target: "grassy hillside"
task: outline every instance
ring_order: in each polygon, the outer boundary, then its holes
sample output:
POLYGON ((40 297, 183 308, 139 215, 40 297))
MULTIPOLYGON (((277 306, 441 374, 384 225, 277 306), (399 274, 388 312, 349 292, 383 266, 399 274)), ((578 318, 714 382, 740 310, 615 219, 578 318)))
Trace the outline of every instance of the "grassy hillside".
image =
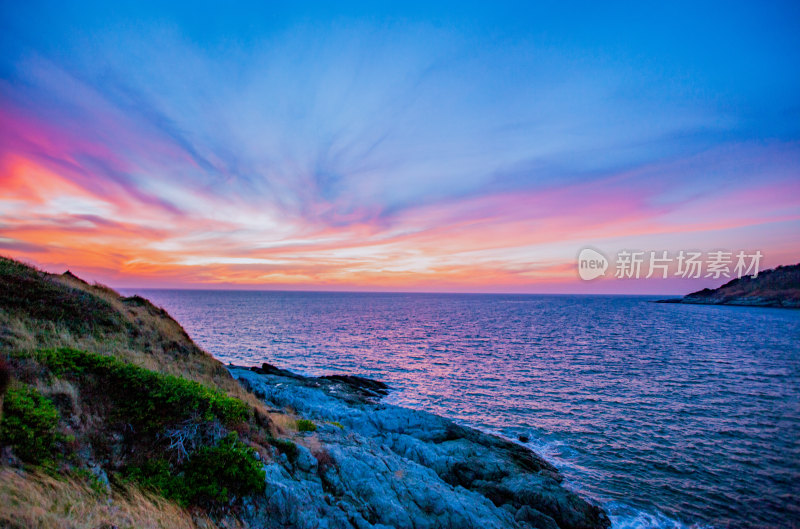
POLYGON ((293 450, 293 443, 282 438, 296 422, 294 417, 267 410, 258 398, 244 390, 219 362, 196 346, 177 322, 164 311, 139 296, 125 297, 102 285, 91 285, 67 272, 61 275, 49 274, 8 258, 0 258, 0 392, 3 396, 0 429, 2 487, 0 493, 0 527, 192 527, 235 526, 242 498, 263 491, 264 477, 260 462, 293 450))
POLYGON ((71 347, 102 354, 109 354, 149 369, 181 375, 241 397, 247 398, 219 361, 204 352, 193 343, 181 326, 164 311, 139 296, 125 297, 102 285, 91 285, 68 272, 61 275, 49 274, 10 259, 0 257, 0 349, 32 352, 40 348, 71 347))

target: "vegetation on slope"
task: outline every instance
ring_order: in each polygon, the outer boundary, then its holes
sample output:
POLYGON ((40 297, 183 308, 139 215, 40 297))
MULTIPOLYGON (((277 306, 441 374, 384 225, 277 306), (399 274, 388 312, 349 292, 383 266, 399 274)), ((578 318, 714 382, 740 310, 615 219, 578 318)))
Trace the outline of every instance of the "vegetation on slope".
POLYGON ((208 421, 219 420, 228 426, 248 420, 251 411, 246 404, 217 390, 178 376, 161 374, 122 361, 116 358, 67 348, 40 351, 32 358, 54 375, 79 383, 82 391, 91 391, 95 402, 99 399, 109 399, 113 405, 113 411, 116 416, 134 429, 144 433, 160 430, 166 425, 180 421, 194 415, 200 420, 208 421))
POLYGON ((13 387, 7 392, 3 405, 3 415, 0 421, 0 444, 11 447, 17 457, 26 462, 37 464, 52 461, 52 453, 55 448, 57 439, 56 428, 59 417, 58 411, 50 400, 42 396, 38 390, 31 386, 21 384, 13 387))
POLYGON ((141 526, 136 517, 157 509, 167 521, 160 526, 214 526, 205 513, 209 512, 218 524, 234 518, 242 497, 264 490, 263 461, 283 453, 291 458, 297 450, 291 441, 278 438, 287 429, 297 429, 297 420, 266 409, 262 402, 235 382, 222 364, 198 348, 169 314, 139 296, 124 297, 102 285, 91 285, 68 273, 51 275, 10 259, 0 258, 0 470, 16 487, 0 487, 0 504, 5 512, 20 512, 40 502, 27 516, 0 519, 0 523, 23 527, 48 526, 83 527, 74 506, 61 513, 60 497, 71 506, 74 500, 96 505, 108 500, 119 503, 118 514, 128 509, 129 514, 103 519, 108 526, 141 526), (141 500, 141 513, 126 497, 141 500), (42 499, 50 489, 54 498, 42 499))
POLYGON ((7 467, 1 467, 0 475, 0 527, 12 529, 90 529, 107 528, 130 529, 205 529, 221 525, 232 528, 240 526, 230 519, 221 524, 213 522, 205 513, 195 511, 191 513, 172 502, 141 490, 133 485, 119 484, 111 492, 99 491, 91 481, 79 476, 54 476, 39 472, 23 472, 7 467))
POLYGON ((0 257, 0 350, 32 353, 38 350, 66 347, 112 356, 154 371, 182 376, 221 390, 254 406, 260 406, 260 402, 236 383, 222 364, 195 345, 183 328, 162 309, 139 296, 125 297, 102 285, 91 285, 67 272, 60 275, 46 273, 8 258, 0 257))
POLYGON ((211 446, 202 446, 194 452, 184 464, 176 466, 165 459, 149 460, 138 466, 132 466, 127 469, 126 476, 152 490, 183 505, 197 504, 202 505, 229 502, 233 496, 243 496, 264 490, 265 473, 255 457, 254 450, 240 441, 236 433, 232 432, 211 446))
POLYGON ((70 471, 81 466, 69 463, 81 458, 87 461, 100 462, 105 474, 134 481, 183 505, 212 506, 264 490, 264 476, 255 449, 240 440, 237 432, 241 431, 255 438, 268 439, 255 423, 251 424, 253 413, 248 405, 213 388, 172 375, 157 373, 111 357, 73 349, 40 350, 34 354, 18 353, 8 355, 12 370, 21 377, 6 394, 0 426, 0 441, 22 462, 70 471), (53 399, 44 396, 34 385, 45 386, 53 399))
POLYGON ((5 311, 24 315, 32 320, 57 322, 72 333, 99 335, 111 332, 129 332, 133 329, 131 322, 114 309, 109 301, 87 289, 75 288, 65 288, 70 282, 81 283, 71 274, 65 275, 62 281, 47 280, 47 275, 33 268, 12 260, 0 258, 0 306, 5 311))

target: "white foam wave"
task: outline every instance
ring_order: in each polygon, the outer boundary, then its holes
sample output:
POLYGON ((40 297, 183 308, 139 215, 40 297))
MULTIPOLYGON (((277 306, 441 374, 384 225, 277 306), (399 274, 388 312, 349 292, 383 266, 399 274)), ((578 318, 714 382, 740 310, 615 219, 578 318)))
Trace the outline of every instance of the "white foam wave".
POLYGON ((603 506, 607 512, 612 523, 612 529, 713 529, 713 526, 695 523, 688 525, 682 522, 672 518, 658 511, 654 512, 650 512, 634 508, 619 502, 608 502, 603 506))

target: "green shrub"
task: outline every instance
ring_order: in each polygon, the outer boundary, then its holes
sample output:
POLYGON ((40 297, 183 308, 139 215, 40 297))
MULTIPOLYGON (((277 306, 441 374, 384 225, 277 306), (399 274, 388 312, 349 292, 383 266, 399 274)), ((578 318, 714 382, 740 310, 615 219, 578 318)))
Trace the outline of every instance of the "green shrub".
POLYGON ((317 426, 313 421, 306 419, 300 419, 296 421, 296 424, 299 432, 313 432, 317 430, 317 426))
POLYGON ((156 431, 168 424, 182 420, 194 413, 199 413, 202 419, 208 421, 216 418, 228 425, 248 420, 250 412, 249 406, 240 400, 228 396, 221 392, 194 381, 171 375, 166 375, 145 369, 110 356, 106 356, 73 349, 60 349, 39 351, 39 358, 56 376, 79 378, 90 374, 102 379, 102 390, 115 401, 118 417, 145 431, 156 431))
POLYGON ((179 377, 154 372, 112 357, 66 348, 39 351, 35 357, 55 376, 73 380, 81 385, 81 393, 87 400, 109 403, 109 418, 134 427, 130 431, 138 444, 136 455, 124 472, 125 477, 184 505, 201 505, 225 502, 234 496, 241 496, 263 489, 265 476, 253 450, 239 440, 236 434, 232 433, 210 446, 202 446, 202 434, 191 443, 200 443, 201 447, 190 452, 183 464, 171 464, 164 449, 162 434, 167 427, 186 422, 200 426, 217 420, 231 429, 250 419, 251 409, 246 403, 202 384, 179 377))
POLYGON ((175 500, 180 504, 184 506, 188 505, 190 495, 186 488, 185 482, 178 469, 174 469, 166 459, 160 458, 148 459, 143 465, 128 467, 123 474, 127 480, 134 481, 164 497, 175 500))
POLYGON ((43 396, 30 385, 11 386, 4 397, 2 421, 0 424, 0 444, 11 446, 15 454, 24 461, 36 464, 52 461, 57 439, 55 430, 59 417, 57 410, 51 401, 43 396))
POLYGON ((231 433, 213 446, 204 446, 193 453, 184 465, 173 467, 164 459, 151 460, 140 466, 128 468, 127 474, 129 478, 152 490, 185 506, 191 504, 204 505, 227 502, 234 496, 244 496, 265 490, 265 473, 260 464, 256 459, 254 450, 239 441, 235 433, 231 433))
POLYGON ((265 473, 255 456, 254 450, 240 442, 235 433, 230 433, 214 446, 203 446, 193 454, 186 466, 184 478, 187 486, 192 492, 194 502, 205 502, 209 501, 226 502, 232 495, 243 496, 250 493, 263 491, 265 487, 265 473))

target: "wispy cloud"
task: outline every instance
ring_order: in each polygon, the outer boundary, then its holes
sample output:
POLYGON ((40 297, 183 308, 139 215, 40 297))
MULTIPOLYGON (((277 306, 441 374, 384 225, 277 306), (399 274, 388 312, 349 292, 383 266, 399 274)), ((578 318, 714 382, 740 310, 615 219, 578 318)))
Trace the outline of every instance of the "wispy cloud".
MULTIPOLYGON (((751 248, 772 240, 775 259, 793 258, 784 245, 800 231, 800 146, 796 130, 780 121, 753 124, 752 111, 763 106, 765 87, 742 84, 738 93, 725 92, 722 72, 701 71, 686 57, 634 55, 599 42, 559 42, 513 24, 496 35, 470 23, 440 24, 421 18, 375 18, 291 19, 271 25, 259 19, 239 33, 211 29, 204 33, 174 13, 94 14, 77 10, 44 31, 33 18, 6 16, 19 42, 2 41, 0 99, 0 249, 46 266, 71 268, 112 284, 231 285, 296 287, 461 290, 579 290, 573 263, 577 250, 584 245, 691 245, 714 249, 723 240, 751 248)), ((791 103, 775 97, 771 116, 791 103)), ((798 84, 789 74, 773 83, 798 84)))

